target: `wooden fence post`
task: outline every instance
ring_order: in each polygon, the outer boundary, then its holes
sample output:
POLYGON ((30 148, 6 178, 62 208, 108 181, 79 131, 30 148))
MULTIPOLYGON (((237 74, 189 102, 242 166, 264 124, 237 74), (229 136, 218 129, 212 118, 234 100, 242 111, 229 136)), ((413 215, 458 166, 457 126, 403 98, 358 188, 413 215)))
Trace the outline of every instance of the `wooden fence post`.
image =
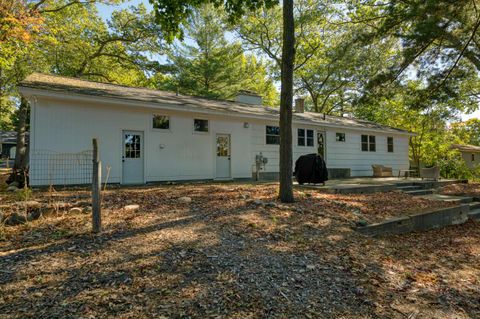
POLYGON ((99 160, 98 147, 98 143, 96 137, 93 140, 93 163, 92 186, 92 229, 95 234, 101 232, 101 161, 99 160))

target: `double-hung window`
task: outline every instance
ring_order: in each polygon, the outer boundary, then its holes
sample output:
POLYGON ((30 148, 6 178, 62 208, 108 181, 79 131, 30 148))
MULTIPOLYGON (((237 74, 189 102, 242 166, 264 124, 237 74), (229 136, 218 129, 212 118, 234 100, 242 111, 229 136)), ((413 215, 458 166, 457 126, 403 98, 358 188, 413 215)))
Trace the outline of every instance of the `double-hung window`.
POLYGON ((362 135, 361 138, 361 147, 362 151, 368 152, 366 151, 375 152, 376 150, 376 137, 372 135, 362 135))
POLYGON ((313 147, 314 145, 314 132, 313 130, 305 129, 298 129, 297 132, 297 145, 300 146, 304 146, 313 147))

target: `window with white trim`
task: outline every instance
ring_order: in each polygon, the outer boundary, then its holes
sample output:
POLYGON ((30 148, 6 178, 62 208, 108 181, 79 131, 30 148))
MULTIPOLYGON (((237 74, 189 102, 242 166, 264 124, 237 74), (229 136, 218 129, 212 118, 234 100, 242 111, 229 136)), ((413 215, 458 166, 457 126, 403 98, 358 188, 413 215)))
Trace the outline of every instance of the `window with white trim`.
POLYGON ((361 135, 361 147, 362 151, 366 151, 375 152, 376 150, 376 137, 372 135, 361 135))
POLYGON ((280 128, 277 126, 266 126, 266 144, 273 145, 279 145, 280 143, 280 128))
POLYGON ((204 133, 209 131, 208 124, 208 120, 200 119, 194 119, 194 131, 197 132, 204 132, 204 133))
POLYGON ((337 132, 336 135, 336 141, 339 142, 345 142, 346 138, 345 140, 345 133, 343 133, 337 132))
POLYGON ((314 132, 313 130, 305 129, 298 129, 297 132, 297 145, 300 146, 304 146, 313 147, 314 145, 314 132))
POLYGON ((393 137, 387 137, 387 150, 389 153, 393 153, 394 151, 394 142, 393 137))
POLYGON ((170 128, 169 125, 169 117, 167 116, 154 114, 153 116, 153 120, 152 127, 155 129, 161 129, 166 130, 170 128))

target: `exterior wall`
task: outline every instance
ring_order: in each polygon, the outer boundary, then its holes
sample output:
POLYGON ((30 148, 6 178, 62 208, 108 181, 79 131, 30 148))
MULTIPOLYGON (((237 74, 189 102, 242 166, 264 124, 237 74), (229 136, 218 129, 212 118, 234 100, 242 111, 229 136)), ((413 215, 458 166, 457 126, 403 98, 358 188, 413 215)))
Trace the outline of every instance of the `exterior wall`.
POLYGON ((393 174, 396 175, 399 169, 409 169, 409 159, 408 154, 409 140, 407 136, 384 133, 372 132, 363 132, 348 130, 327 130, 327 167, 332 168, 342 168, 351 167, 351 176, 372 176, 373 172, 371 166, 375 164, 379 164, 393 168, 393 174), (361 150, 361 135, 372 135, 376 136, 376 152, 365 152, 361 150), (394 152, 390 154, 387 150, 387 137, 393 137, 394 152), (336 132, 341 132, 345 133, 345 142, 336 142, 336 132))
POLYGON ((466 152, 462 151, 461 153, 464 160, 468 168, 474 168, 479 165, 480 165, 480 153, 468 152, 466 152), (474 161, 472 161, 472 154, 474 157, 474 161))
MULTIPOLYGON (((313 153, 317 153, 318 142, 317 141, 317 132, 322 131, 325 133, 326 152, 326 163, 328 168, 351 168, 351 176, 372 176, 373 173, 371 165, 378 164, 388 166, 393 168, 394 174, 398 174, 399 169, 409 169, 409 161, 408 152, 409 140, 407 136, 375 132, 347 130, 343 129, 322 128, 306 125, 293 125, 293 164, 301 155, 313 153), (314 147, 298 146, 297 141, 297 128, 314 129, 314 147), (361 134, 372 135, 376 136, 376 152, 362 152, 361 147, 361 134), (394 137, 394 153, 387 152, 387 137, 394 137), (336 142, 336 132, 345 133, 345 142, 336 142)), ((265 135, 266 130, 265 125, 279 125, 274 122, 267 124, 255 124, 252 131, 252 139, 253 147, 252 162, 254 162, 254 157, 261 152, 263 156, 268 157, 268 164, 266 165, 265 172, 279 172, 279 154, 277 145, 267 145, 265 135)))
MULTIPOLYGON (((235 122, 211 116, 175 113, 149 109, 134 109, 120 106, 90 105, 68 102, 60 102, 42 99, 37 102, 32 113, 32 149, 38 152, 47 151, 63 153, 76 153, 91 149, 92 138, 98 137, 99 141, 100 156, 102 163, 103 178, 105 178, 107 166, 110 167, 109 183, 122 183, 122 149, 123 145, 122 130, 144 131, 144 168, 145 182, 156 181, 205 179, 215 179, 215 133, 231 134, 231 172, 233 178, 251 178, 250 145, 250 128, 244 128, 244 122, 235 122), (165 131, 152 129, 152 114, 170 115, 170 129, 165 131), (209 119, 209 133, 193 133, 193 118, 209 119)), ((40 163, 35 163, 35 152, 32 152, 31 175, 32 186, 46 183, 36 182, 40 163)), ((74 183, 74 181, 65 181, 60 178, 51 183, 74 183)), ((40 166, 44 170, 46 166, 40 166)))
MULTIPOLYGON (((231 178, 251 178, 255 163, 255 155, 262 153, 269 160, 264 173, 275 173, 279 171, 279 158, 278 145, 266 145, 266 125, 278 125, 277 121, 268 121, 256 119, 229 118, 216 115, 195 114, 191 112, 171 111, 143 107, 133 108, 128 106, 94 103, 65 101, 49 98, 38 98, 31 109, 31 149, 30 176, 32 185, 65 184, 79 184, 76 180, 57 179, 46 181, 44 175, 40 181, 41 174, 48 175, 48 166, 34 156, 39 152, 77 153, 91 149, 92 138, 98 138, 104 180, 110 167, 108 183, 122 183, 122 168, 123 130, 134 131, 142 131, 144 136, 144 182, 179 180, 214 179, 216 167, 216 134, 229 134, 231 138, 231 178), (152 129, 152 114, 166 115, 170 116, 170 130, 152 129), (209 133, 198 133, 193 131, 193 118, 209 120, 209 133)), ((325 131, 327 168, 351 168, 351 176, 372 176, 371 164, 381 164, 393 167, 395 175, 398 169, 408 169, 408 137, 404 135, 390 135, 382 133, 324 128, 318 126, 295 124, 293 128, 293 163, 301 155, 317 152, 317 131, 325 131), (314 129, 314 147, 297 146, 297 128, 314 129), (376 152, 361 152, 361 134, 376 135, 376 152), (387 153, 387 136, 394 136, 394 153, 387 153), (345 132, 346 142, 335 142, 335 132, 345 132)))

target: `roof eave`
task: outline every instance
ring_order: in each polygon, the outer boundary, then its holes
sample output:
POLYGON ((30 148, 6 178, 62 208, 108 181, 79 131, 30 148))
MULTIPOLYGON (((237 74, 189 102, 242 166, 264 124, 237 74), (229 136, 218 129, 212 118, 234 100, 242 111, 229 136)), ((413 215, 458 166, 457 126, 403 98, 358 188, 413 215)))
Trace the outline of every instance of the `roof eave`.
MULTIPOLYGON (((182 103, 168 105, 168 103, 151 102, 110 96, 106 97, 97 95, 93 96, 85 94, 53 90, 49 90, 42 88, 35 88, 21 83, 18 87, 21 94, 29 99, 39 96, 61 99, 74 100, 102 101, 104 103, 128 106, 141 106, 146 108, 159 109, 159 108, 173 111, 188 112, 195 112, 201 114, 206 114, 254 119, 263 120, 278 121, 278 119, 273 119, 267 116, 261 115, 247 114, 238 112, 216 111, 189 107, 188 104, 180 104, 182 103)), ((358 131, 377 132, 410 136, 416 136, 416 134, 411 132, 394 129, 380 129, 376 128, 360 127, 345 125, 319 122, 312 120, 304 120, 292 119, 293 123, 308 125, 313 125, 332 128, 348 129, 358 131)))

